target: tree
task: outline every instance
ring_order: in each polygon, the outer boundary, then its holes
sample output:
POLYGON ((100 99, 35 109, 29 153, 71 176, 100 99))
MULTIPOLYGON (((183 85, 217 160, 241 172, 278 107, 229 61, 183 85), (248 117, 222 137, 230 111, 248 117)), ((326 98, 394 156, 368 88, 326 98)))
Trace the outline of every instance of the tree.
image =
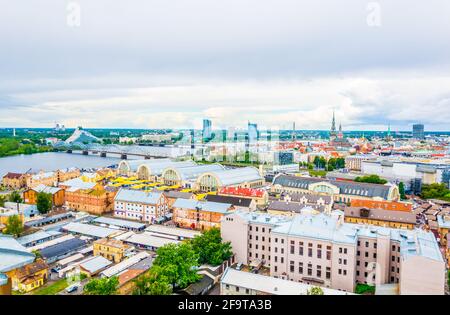
POLYGON ((38 211, 42 214, 44 214, 50 211, 52 207, 52 195, 49 193, 39 192, 37 195, 37 200, 36 204, 38 211))
POLYGON ((317 168, 319 168, 320 164, 320 158, 319 156, 315 156, 314 160, 313 161, 314 166, 317 168))
POLYGON ((386 184, 387 182, 386 180, 382 179, 377 175, 366 175, 368 176, 357 177, 353 180, 356 182, 361 182, 379 184, 386 184))
POLYGON ((407 199, 406 196, 405 191, 405 187, 403 182, 400 182, 398 186, 399 188, 399 192, 401 200, 403 200, 407 199))
POLYGON ((9 217, 8 217, 5 230, 4 229, 5 234, 13 235, 18 238, 23 231, 23 225, 22 221, 18 215, 13 215, 9 217))
POLYGON ((447 201, 450 201, 450 190, 446 188, 445 184, 443 184, 433 183, 435 184, 425 185, 422 186, 421 197, 425 199, 439 199, 447 201))
POLYGON ((317 287, 313 287, 309 290, 307 290, 307 295, 324 295, 324 293, 322 289, 323 288, 317 287))
POLYGON ((224 261, 230 258, 232 255, 231 242, 223 242, 220 233, 220 229, 216 228, 213 228, 204 232, 190 241, 192 245, 193 250, 199 255, 199 264, 210 264, 214 266, 220 265, 224 261))
POLYGON ((2 195, 0 195, 0 207, 4 207, 5 202, 6 200, 6 196, 2 195))
POLYGON ((19 192, 15 191, 13 191, 9 196, 9 200, 10 202, 21 203, 23 202, 23 200, 19 192))
POLYGON ((168 295, 172 294, 172 286, 167 278, 163 273, 160 267, 154 265, 150 270, 150 271, 139 277, 135 282, 135 287, 133 291, 133 295, 168 295))
POLYGON ((115 295, 117 292, 119 284, 118 276, 114 276, 110 278, 99 278, 90 280, 84 287, 84 293, 88 295, 115 295))
POLYGON ((157 251, 157 256, 152 265, 160 267, 159 274, 164 275, 169 283, 180 288, 185 288, 190 284, 198 281, 201 277, 198 275, 196 270, 199 264, 198 260, 199 258, 197 253, 193 249, 191 244, 186 242, 178 244, 168 244, 159 248, 157 251))

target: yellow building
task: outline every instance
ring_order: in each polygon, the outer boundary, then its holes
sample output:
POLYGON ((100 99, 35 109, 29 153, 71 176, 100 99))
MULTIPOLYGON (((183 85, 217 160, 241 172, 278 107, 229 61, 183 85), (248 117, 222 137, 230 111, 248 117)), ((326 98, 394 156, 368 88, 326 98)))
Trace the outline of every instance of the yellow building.
POLYGON ((48 276, 48 266, 42 259, 38 259, 38 260, 32 263, 15 270, 11 276, 13 289, 22 292, 29 292, 37 288, 42 286, 46 283, 48 276))
POLYGON ((24 215, 21 211, 20 215, 16 210, 7 209, 3 208, 0 207, 0 226, 2 226, 2 225, 6 227, 7 223, 9 218, 15 215, 18 215, 20 220, 21 220, 23 226, 24 220, 24 215))
POLYGON ((26 186, 26 176, 25 174, 17 173, 12 173, 10 172, 3 176, 2 183, 3 186, 14 189, 20 189, 26 186))
POLYGON ((396 211, 380 209, 374 209, 355 207, 346 207, 344 213, 344 221, 348 223, 362 224, 366 224, 380 226, 403 229, 414 229, 416 222, 416 216, 414 213, 410 213, 402 211, 396 211))
POLYGON ((125 244, 121 241, 112 239, 105 238, 95 241, 93 244, 93 252, 94 256, 101 256, 113 262, 118 263, 123 260, 128 249, 130 249, 130 246, 125 244))

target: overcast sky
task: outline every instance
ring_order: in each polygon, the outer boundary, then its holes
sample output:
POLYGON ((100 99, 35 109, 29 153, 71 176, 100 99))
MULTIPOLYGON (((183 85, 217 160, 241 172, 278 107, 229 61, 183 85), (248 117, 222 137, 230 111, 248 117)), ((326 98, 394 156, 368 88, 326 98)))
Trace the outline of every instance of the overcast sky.
POLYGON ((450 130, 450 0, 344 0, 132 0, 122 1, 100 0, 0 0, 0 127, 52 127, 56 121, 69 127, 172 128, 200 128, 203 117, 212 119, 214 127, 245 126, 248 120, 261 126, 287 128, 295 121, 297 129, 329 129, 333 107, 345 130, 386 130, 389 123, 393 130, 410 130, 413 123, 422 122, 427 130, 450 130))

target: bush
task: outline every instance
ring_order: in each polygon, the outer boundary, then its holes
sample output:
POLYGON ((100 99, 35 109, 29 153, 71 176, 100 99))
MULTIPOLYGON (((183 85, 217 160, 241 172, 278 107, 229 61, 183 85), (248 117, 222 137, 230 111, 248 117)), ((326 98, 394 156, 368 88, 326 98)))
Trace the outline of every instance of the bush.
POLYGON ((370 285, 366 284, 357 284, 355 289, 355 293, 358 294, 374 294, 375 292, 375 286, 370 285))

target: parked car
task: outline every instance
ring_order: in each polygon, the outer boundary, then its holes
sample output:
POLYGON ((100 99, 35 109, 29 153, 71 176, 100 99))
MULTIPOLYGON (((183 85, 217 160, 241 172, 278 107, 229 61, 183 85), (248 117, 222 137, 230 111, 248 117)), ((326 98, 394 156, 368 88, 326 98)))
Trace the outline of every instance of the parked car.
POLYGON ((242 263, 238 263, 236 266, 236 270, 241 270, 243 266, 243 264, 242 263))
POLYGON ((72 293, 78 290, 79 289, 79 285, 75 284, 73 285, 72 285, 67 288, 66 287, 66 292, 68 293, 72 293))

